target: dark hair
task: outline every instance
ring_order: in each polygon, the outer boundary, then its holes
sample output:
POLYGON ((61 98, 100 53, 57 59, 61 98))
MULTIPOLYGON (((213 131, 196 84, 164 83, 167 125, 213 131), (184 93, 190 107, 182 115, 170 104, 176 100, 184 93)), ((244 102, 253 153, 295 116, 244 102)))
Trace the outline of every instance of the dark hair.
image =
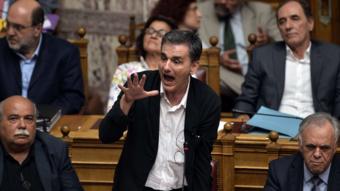
POLYGON ((194 32, 182 30, 174 30, 169 32, 163 37, 161 45, 162 48, 164 44, 185 44, 187 45, 189 49, 189 53, 191 61, 192 62, 198 61, 200 58, 202 51, 202 43, 200 39, 196 33, 194 32))
POLYGON ((32 12, 32 26, 35 26, 39 24, 43 24, 44 20, 44 11, 42 7, 40 6, 36 7, 32 12))
POLYGON ((158 15, 162 15, 169 18, 173 19, 176 23, 177 25, 181 24, 184 20, 186 13, 189 8, 190 4, 196 2, 196 0, 159 0, 151 12, 151 16, 158 15))
POLYGON ((144 57, 145 59, 146 54, 147 54, 144 48, 144 42, 143 44, 145 34, 145 30, 150 27, 151 24, 155 21, 161 21, 167 23, 172 30, 175 29, 177 29, 177 26, 174 21, 166 17, 160 15, 156 15, 149 18, 145 24, 143 29, 142 29, 140 34, 138 36, 136 40, 136 47, 138 55, 144 57))
POLYGON ((278 11, 286 4, 290 2, 296 2, 300 5, 303 10, 304 13, 306 17, 310 19, 311 18, 313 18, 312 12, 310 6, 309 2, 305 0, 282 0, 279 5, 277 9, 276 16, 277 20, 278 18, 278 11))

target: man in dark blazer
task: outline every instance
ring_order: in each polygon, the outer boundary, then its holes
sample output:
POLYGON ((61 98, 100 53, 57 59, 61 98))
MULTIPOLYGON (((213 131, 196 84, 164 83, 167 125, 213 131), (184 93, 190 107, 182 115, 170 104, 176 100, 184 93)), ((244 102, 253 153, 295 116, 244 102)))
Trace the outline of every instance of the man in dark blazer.
POLYGON ((79 191, 83 190, 81 186, 78 178, 71 164, 68 154, 68 149, 66 144, 60 140, 46 133, 36 131, 36 124, 37 110, 34 104, 26 98, 19 96, 11 96, 0 103, 0 190, 5 191, 23 190, 46 191, 79 191))
POLYGON ((339 135, 338 123, 336 119, 325 113, 316 113, 309 116, 300 124, 299 135, 299 153, 271 161, 269 167, 268 176, 264 191, 293 191, 312 190, 321 191, 335 191, 340 190, 340 155, 336 154, 337 142, 339 135))
POLYGON ((279 7, 277 14, 278 26, 284 41, 271 44, 258 48, 253 51, 253 55, 245 81, 242 87, 242 93, 238 98, 234 110, 247 113, 254 113, 261 105, 284 112, 304 117, 312 113, 321 111, 329 113, 335 117, 340 118, 340 48, 336 45, 322 43, 310 40, 310 32, 313 28, 314 23, 308 3, 303 1, 285 0, 279 7))
POLYGON ((47 34, 42 34, 42 27, 44 16, 41 6, 35 0, 28 0, 26 1, 17 1, 11 5, 8 15, 7 22, 6 38, 0 39, 0 101, 12 95, 21 95, 30 99, 37 104, 44 104, 53 105, 62 109, 62 114, 71 114, 78 113, 84 103, 83 84, 82 78, 79 52, 78 48, 63 40, 51 36, 47 34))
POLYGON ((132 75, 125 86, 120 85, 122 92, 113 107, 101 122, 99 132, 100 140, 105 143, 111 143, 118 140, 122 136, 124 131, 128 129, 127 136, 120 159, 115 171, 113 190, 118 191, 122 190, 137 191, 168 190, 182 190, 182 186, 188 191, 207 191, 211 189, 210 165, 212 146, 216 138, 220 115, 220 103, 219 98, 210 87, 189 75, 197 69, 202 49, 201 40, 193 32, 176 30, 168 33, 163 37, 161 48, 161 61, 159 65, 159 71, 148 71, 132 75))

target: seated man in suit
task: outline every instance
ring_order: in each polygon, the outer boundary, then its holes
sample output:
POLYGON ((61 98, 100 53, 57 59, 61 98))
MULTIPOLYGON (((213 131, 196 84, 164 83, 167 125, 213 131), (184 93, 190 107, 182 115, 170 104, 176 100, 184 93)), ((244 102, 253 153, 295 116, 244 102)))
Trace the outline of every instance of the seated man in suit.
POLYGON ((298 116, 303 118, 315 112, 324 112, 328 113, 340 119, 340 48, 336 45, 323 43, 311 40, 310 33, 313 29, 314 23, 309 4, 304 0, 299 1, 295 0, 285 0, 279 6, 277 13, 278 26, 284 41, 270 44, 254 49, 252 61, 249 66, 248 72, 242 87, 242 93, 238 98, 235 107, 235 111, 249 113, 254 113, 261 105, 287 113, 298 116))
MULTIPOLYGON (((257 43, 262 44, 267 43, 271 40, 282 40, 278 30, 275 18, 275 13, 270 5, 262 2, 257 2, 241 0, 209 0, 198 4, 202 14, 202 23, 199 32, 203 42, 209 42, 209 38, 216 35, 219 39, 219 45, 222 51, 220 72, 221 86, 221 93, 225 99, 233 99, 230 105, 224 105, 230 109, 234 100, 241 92, 241 85, 244 80, 244 76, 247 71, 249 61, 247 52, 245 47, 249 46, 248 37, 249 34, 253 33, 257 34, 257 43)), ((226 102, 229 100, 224 100, 221 102, 226 102)))
POLYGON ((202 191, 207 191, 211 189, 210 165, 212 146, 216 138, 220 115, 220 103, 219 98, 210 87, 197 79, 193 78, 190 73, 195 72, 202 50, 202 45, 198 36, 194 33, 189 31, 174 30, 169 32, 163 37, 161 45, 161 58, 158 71, 147 71, 132 75, 125 86, 119 86, 122 91, 114 105, 100 124, 99 134, 101 142, 110 143, 118 140, 128 128, 127 136, 124 146, 115 174, 113 190, 118 191, 126 190, 131 191, 175 190, 180 191, 185 186, 185 190, 202 191))
POLYGON ((339 128, 337 120, 326 113, 316 113, 309 116, 302 121, 300 125, 298 139, 299 149, 299 153, 290 156, 286 156, 279 159, 274 160, 270 162, 267 181, 264 190, 267 191, 295 191, 299 190, 308 191, 336 191, 340 190, 340 172, 340 156, 336 154, 337 143, 339 136, 339 128))
POLYGON ((55 191, 79 191, 83 190, 69 159, 67 145, 60 140, 46 133, 36 131, 36 126, 37 110, 34 104, 26 98, 19 96, 11 96, 0 103, 0 137, 1 141, 0 152, 0 191, 7 191, 29 190, 40 191, 46 190, 55 191))
POLYGON ((63 40, 51 36, 47 34, 42 34, 42 26, 44 19, 44 13, 38 2, 33 0, 18 0, 11 5, 9 9, 7 20, 6 38, 0 39, 0 101, 12 95, 21 95, 30 99, 37 104, 49 104, 62 109, 62 113, 67 114, 71 114, 79 112, 84 102, 83 86, 80 61, 80 57, 78 48, 63 40))

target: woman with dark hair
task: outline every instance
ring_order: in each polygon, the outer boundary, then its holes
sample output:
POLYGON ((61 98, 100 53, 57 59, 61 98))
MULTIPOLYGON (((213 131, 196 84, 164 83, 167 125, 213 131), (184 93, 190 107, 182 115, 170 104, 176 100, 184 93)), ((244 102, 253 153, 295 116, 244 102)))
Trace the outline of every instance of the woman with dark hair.
POLYGON ((159 1, 155 6, 151 12, 151 16, 156 15, 162 15, 169 18, 173 19, 176 23, 179 29, 180 29, 196 31, 200 28, 201 15, 200 11, 198 9, 196 0, 159 0, 159 1))
POLYGON ((140 61, 135 61, 119 65, 114 73, 111 85, 107 107, 107 111, 109 111, 116 100, 121 90, 119 89, 118 84, 124 84, 129 76, 134 73, 146 70, 157 70, 160 61, 161 47, 161 40, 164 35, 171 30, 178 28, 174 21, 164 16, 156 15, 157 16, 152 16, 148 19, 136 41, 136 48, 138 53, 140 57, 140 61))

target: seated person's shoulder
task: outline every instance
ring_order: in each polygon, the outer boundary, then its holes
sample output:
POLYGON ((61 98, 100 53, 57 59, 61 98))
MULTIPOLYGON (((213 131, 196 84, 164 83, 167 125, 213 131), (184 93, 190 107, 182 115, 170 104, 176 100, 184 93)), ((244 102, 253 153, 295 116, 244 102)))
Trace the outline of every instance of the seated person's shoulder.
POLYGON ((293 161, 299 160, 303 161, 302 156, 299 154, 292 154, 294 155, 290 155, 279 158, 274 160, 270 162, 272 165, 277 167, 282 168, 289 166, 293 161))
POLYGON ((59 37, 53 36, 49 34, 43 34, 43 41, 45 40, 46 45, 52 48, 53 46, 55 49, 66 50, 77 49, 79 48, 75 45, 66 40, 59 37))
POLYGON ((37 131, 36 134, 36 140, 40 141, 43 145, 47 147, 49 151, 56 150, 54 151, 58 151, 62 150, 66 147, 66 143, 62 141, 62 140, 51 135, 47 133, 42 133, 44 132, 37 131))

